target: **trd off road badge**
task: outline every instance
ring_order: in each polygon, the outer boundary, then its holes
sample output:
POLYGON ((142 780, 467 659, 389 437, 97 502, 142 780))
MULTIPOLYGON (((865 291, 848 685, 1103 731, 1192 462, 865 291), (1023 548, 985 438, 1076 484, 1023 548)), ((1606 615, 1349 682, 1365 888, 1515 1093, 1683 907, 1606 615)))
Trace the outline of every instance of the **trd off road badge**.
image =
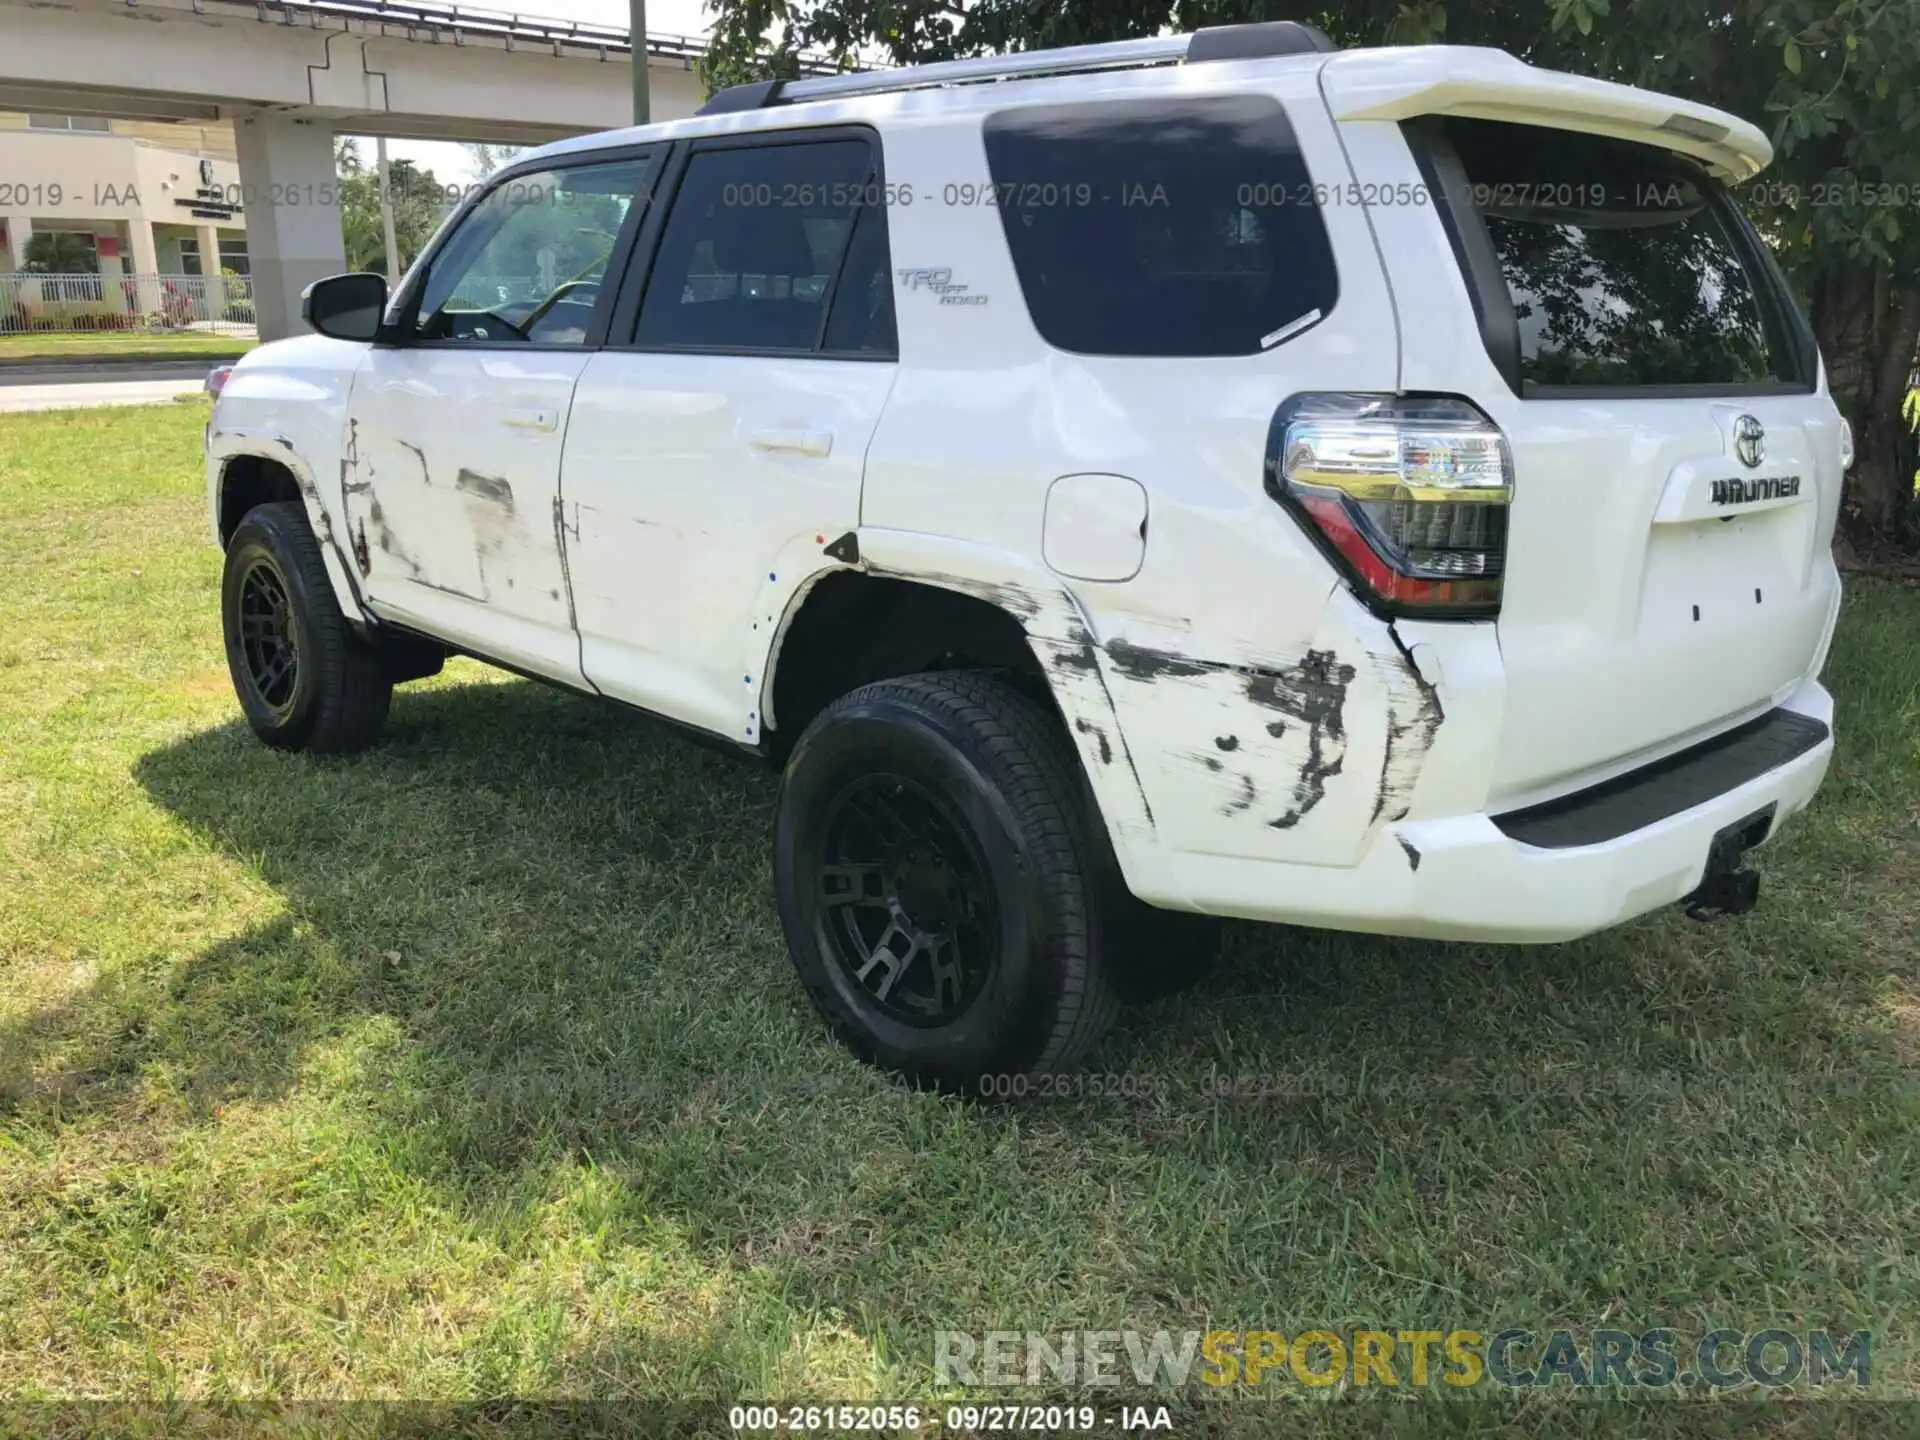
POLYGON ((940 305, 985 305, 988 299, 987 295, 972 293, 967 285, 953 281, 951 267, 916 267, 899 269, 897 273, 901 286, 908 291, 922 291, 937 295, 940 305))

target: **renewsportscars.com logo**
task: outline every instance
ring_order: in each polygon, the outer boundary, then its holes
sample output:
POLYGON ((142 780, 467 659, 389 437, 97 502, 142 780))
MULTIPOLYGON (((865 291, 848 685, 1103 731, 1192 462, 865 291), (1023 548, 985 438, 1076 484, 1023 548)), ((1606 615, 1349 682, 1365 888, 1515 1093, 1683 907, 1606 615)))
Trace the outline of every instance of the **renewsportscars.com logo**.
POLYGON ((1131 1384, 1144 1387, 1304 1385, 1310 1387, 1476 1387, 1543 1388, 1548 1386, 1731 1389, 1752 1385, 1774 1389, 1842 1384, 1865 1388, 1871 1379, 1871 1332, 1718 1329, 1692 1339, 1666 1327, 1637 1332, 1610 1329, 1534 1331, 1528 1329, 1334 1330, 1319 1328, 1290 1333, 1263 1329, 1192 1331, 935 1332, 934 1375, 942 1383, 990 1386, 1093 1386, 1131 1384))

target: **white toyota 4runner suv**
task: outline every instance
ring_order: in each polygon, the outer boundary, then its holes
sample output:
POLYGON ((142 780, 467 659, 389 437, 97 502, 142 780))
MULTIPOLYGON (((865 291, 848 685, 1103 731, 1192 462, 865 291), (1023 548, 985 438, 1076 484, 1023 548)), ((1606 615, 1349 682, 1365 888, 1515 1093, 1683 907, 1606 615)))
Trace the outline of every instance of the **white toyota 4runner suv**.
POLYGON ((1679 900, 1699 916, 1751 906, 1757 883, 1741 858, 1812 797, 1830 760, 1831 698, 1817 681, 1840 599, 1829 547, 1849 444, 1809 332, 1765 246, 1728 196, 1771 158, 1764 136, 1731 114, 1462 47, 1335 52, 1315 30, 1281 24, 721 91, 697 117, 554 144, 522 158, 453 215, 393 296, 370 274, 319 281, 305 299, 312 336, 261 347, 233 370, 209 422, 207 471, 231 674, 252 729, 282 748, 347 752, 376 740, 394 687, 460 654, 661 716, 784 767, 773 840, 778 901, 794 963, 836 1033, 873 1062, 943 1085, 1074 1065, 1127 994, 1197 972, 1205 939, 1167 926, 1176 911, 1446 939, 1562 941, 1679 900))

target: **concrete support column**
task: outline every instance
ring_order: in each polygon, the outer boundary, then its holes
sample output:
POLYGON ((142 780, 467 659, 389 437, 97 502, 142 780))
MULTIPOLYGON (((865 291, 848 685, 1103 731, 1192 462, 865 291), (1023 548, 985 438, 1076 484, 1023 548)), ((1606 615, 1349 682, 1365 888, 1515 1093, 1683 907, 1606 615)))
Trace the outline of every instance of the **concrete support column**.
POLYGON ((16 272, 24 269, 26 262, 26 247, 34 232, 31 221, 24 216, 8 217, 9 254, 5 258, 9 269, 16 272))
POLYGON ((136 216, 124 222, 128 230, 128 237, 131 272, 140 275, 156 275, 160 269, 152 223, 144 217, 136 216))
POLYGON ((225 306, 225 293, 219 249, 219 233, 217 228, 209 223, 195 227, 201 254, 203 300, 201 307, 204 312, 199 318, 212 321, 218 321, 225 306))
POLYGON ((235 132, 260 340, 267 341, 302 333, 299 298, 307 284, 347 269, 337 196, 332 133, 327 123, 262 112, 236 119, 235 132))
POLYGON ((139 277, 130 289, 135 297, 134 303, 139 315, 147 316, 164 311, 164 290, 155 276, 160 271, 152 223, 142 216, 134 216, 123 222, 128 232, 128 267, 134 277, 139 277))

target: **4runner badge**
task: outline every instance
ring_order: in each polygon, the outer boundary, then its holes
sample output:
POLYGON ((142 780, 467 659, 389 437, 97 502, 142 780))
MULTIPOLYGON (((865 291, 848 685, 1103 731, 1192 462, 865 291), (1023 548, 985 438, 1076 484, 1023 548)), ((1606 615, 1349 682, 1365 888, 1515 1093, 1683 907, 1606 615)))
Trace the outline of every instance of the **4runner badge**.
POLYGON ((1799 495, 1802 478, 1796 474, 1791 475, 1713 480, 1710 486, 1710 500, 1717 505, 1732 505, 1752 503, 1763 500, 1790 498, 1799 495))
POLYGON ((909 291, 922 290, 938 295, 941 305, 985 305, 988 299, 987 295, 970 293, 968 285, 953 281, 951 267, 900 268, 897 273, 901 285, 909 291))

